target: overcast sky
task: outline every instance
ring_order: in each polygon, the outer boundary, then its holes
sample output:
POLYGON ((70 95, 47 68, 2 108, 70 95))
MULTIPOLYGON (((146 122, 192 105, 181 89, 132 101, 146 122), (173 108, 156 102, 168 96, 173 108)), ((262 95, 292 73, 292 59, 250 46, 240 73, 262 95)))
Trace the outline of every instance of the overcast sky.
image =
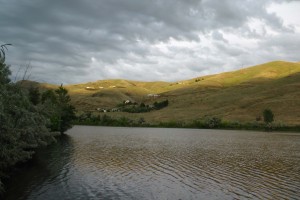
POLYGON ((280 0, 21 0, 0 0, 0 44, 12 42, 13 46, 9 48, 7 61, 13 72, 12 78, 22 75, 26 66, 30 66, 30 79, 42 82, 57 83, 79 83, 104 79, 113 79, 118 78, 134 80, 151 81, 161 80, 166 81, 174 81, 192 78, 199 76, 233 70, 274 60, 300 61, 300 1, 280 0))

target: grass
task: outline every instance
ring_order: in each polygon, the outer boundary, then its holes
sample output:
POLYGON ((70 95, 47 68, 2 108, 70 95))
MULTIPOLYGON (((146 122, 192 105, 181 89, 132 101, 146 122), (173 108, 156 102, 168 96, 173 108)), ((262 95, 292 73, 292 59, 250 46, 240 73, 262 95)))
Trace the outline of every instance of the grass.
MULTIPOLYGON (((300 63, 287 62, 281 61, 275 61, 231 72, 224 73, 196 78, 173 83, 163 82, 144 82, 124 80, 104 80, 82 84, 68 85, 66 87, 69 91, 72 98, 72 102, 80 113, 88 111, 96 114, 96 108, 113 108, 124 100, 128 100, 150 104, 156 101, 169 100, 169 106, 163 109, 147 113, 126 113, 120 112, 106 114, 112 117, 124 117, 137 120, 142 116, 148 123, 155 123, 177 121, 187 123, 206 116, 215 116, 230 121, 238 121, 243 123, 250 122, 254 122, 257 117, 262 116, 262 111, 267 108, 271 109, 275 116, 275 122, 291 125, 300 125, 300 63), (149 98, 146 94, 161 94, 158 98, 149 98), (91 90, 86 89, 86 87, 91 87, 96 88, 91 90)), ((43 87, 51 88, 51 85, 44 84, 43 87)))
POLYGON ((285 125, 281 123, 269 123, 267 124, 263 122, 249 122, 243 123, 236 121, 225 121, 219 118, 215 117, 206 117, 196 120, 188 122, 176 121, 170 121, 155 123, 149 123, 144 120, 144 118, 134 119, 123 117, 116 117, 116 118, 109 116, 106 114, 90 115, 85 114, 78 116, 77 120, 73 122, 77 125, 107 126, 135 127, 148 127, 171 128, 188 128, 211 129, 234 130, 245 130, 268 131, 279 131, 300 132, 300 125, 285 125))

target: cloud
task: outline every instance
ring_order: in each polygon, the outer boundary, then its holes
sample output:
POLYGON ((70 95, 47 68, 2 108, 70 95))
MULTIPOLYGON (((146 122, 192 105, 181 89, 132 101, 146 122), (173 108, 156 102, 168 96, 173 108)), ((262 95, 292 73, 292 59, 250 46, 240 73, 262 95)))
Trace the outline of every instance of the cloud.
POLYGON ((12 66, 14 76, 23 63, 30 63, 32 76, 35 80, 53 83, 75 83, 91 81, 100 79, 119 78, 148 81, 157 80, 173 81, 190 78, 197 76, 231 70, 276 59, 299 60, 299 50, 295 47, 299 42, 299 25, 290 16, 296 11, 288 6, 293 3, 293 8, 300 5, 295 1, 273 0, 258 1, 250 0, 226 0, 222 1, 212 0, 152 0, 148 1, 132 0, 55 0, 51 1, 41 0, 0 0, 0 43, 13 43, 14 47, 10 48, 8 55, 8 61, 12 66), (279 7, 284 6, 284 13, 279 7), (291 14, 284 14, 291 9, 291 14))

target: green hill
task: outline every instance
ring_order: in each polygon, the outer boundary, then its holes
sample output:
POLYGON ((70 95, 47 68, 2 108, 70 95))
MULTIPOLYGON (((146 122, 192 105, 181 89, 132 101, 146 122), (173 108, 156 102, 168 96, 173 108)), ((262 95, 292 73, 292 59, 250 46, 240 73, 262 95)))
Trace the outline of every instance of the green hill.
MULTIPOLYGON (((178 82, 144 82, 124 80, 104 80, 82 84, 68 85, 65 87, 69 90, 73 103, 79 112, 89 111, 96 112, 96 108, 103 108, 110 109, 125 100, 131 100, 139 103, 143 102, 149 104, 155 101, 169 100, 169 106, 163 109, 146 113, 140 113, 136 114, 119 112, 106 114, 116 117, 125 116, 134 119, 142 117, 148 122, 173 121, 191 121, 206 116, 216 116, 226 120, 246 122, 244 121, 253 121, 260 116, 263 109, 269 108, 274 112, 276 121, 291 124, 300 124, 300 63, 296 63, 280 61, 276 61, 235 71, 195 78, 178 82), (159 97, 149 97, 149 94, 159 94, 159 97)), ((53 88, 53 85, 44 84, 43 87, 49 88, 53 88)))

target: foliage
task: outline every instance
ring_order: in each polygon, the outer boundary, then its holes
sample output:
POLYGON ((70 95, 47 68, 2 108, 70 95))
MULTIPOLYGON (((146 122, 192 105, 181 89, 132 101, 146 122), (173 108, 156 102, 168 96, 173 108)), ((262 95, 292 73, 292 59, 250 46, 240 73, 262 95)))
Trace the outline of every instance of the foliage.
POLYGON ((152 105, 147 105, 144 103, 142 101, 138 107, 137 103, 131 103, 125 104, 123 101, 123 104, 119 104, 118 106, 120 106, 119 109, 121 111, 131 113, 142 113, 149 112, 153 110, 158 110, 164 108, 168 106, 169 102, 168 100, 163 100, 165 101, 158 102, 154 102, 154 104, 152 105))
POLYGON ((38 88, 36 87, 30 87, 29 90, 29 98, 33 105, 36 105, 40 103, 40 93, 38 88))
POLYGON ((272 109, 266 109, 263 111, 263 115, 264 121, 266 124, 271 123, 274 121, 274 115, 272 111, 270 110, 272 109))
POLYGON ((141 108, 143 108, 147 106, 142 102, 140 105, 141 108))
MULTIPOLYGON (((27 93, 15 84, 7 82, 1 82, 0 87, 0 159, 0 190, 1 188, 1 179, 6 176, 6 170, 13 166, 19 162, 25 161, 30 158, 33 153, 33 149, 43 145, 47 145, 55 140, 53 136, 47 128, 48 121, 47 117, 43 113, 43 107, 32 104, 27 93)), ((0 74, 1 80, 9 80, 8 73, 4 74, 0 74)), ((0 69, 2 70, 5 66, 1 61, 0 69)))
POLYGON ((8 51, 7 46, 11 46, 11 44, 2 44, 0 47, 0 58, 2 58, 4 63, 5 59, 6 54, 5 52, 7 49, 8 51))
POLYGON ((58 131, 62 134, 67 130, 72 127, 72 121, 76 118, 75 113, 75 109, 71 104, 71 99, 69 95, 68 96, 68 91, 61 85, 59 88, 54 91, 53 90, 49 90, 45 91, 42 95, 42 102, 47 108, 48 116, 50 119, 50 123, 51 121, 49 128, 53 131, 58 131))
POLYGON ((156 102, 153 104, 156 110, 157 109, 158 110, 168 106, 169 102, 170 101, 166 100, 161 102, 156 102))
POLYGON ((30 159, 36 148, 47 145, 55 141, 55 133, 52 133, 50 129, 53 125, 54 118, 58 116, 60 120, 59 127, 59 131, 63 131, 70 127, 70 121, 74 114, 74 108, 69 105, 70 98, 62 87, 57 90, 55 94, 52 92, 47 92, 42 94, 42 104, 40 100, 40 94, 38 88, 30 88, 28 91, 23 88, 19 84, 11 83, 9 78, 10 72, 9 67, 5 62, 5 47, 2 45, 0 49, 0 193, 3 191, 2 179, 8 177, 7 173, 9 169, 18 163, 30 159))
POLYGON ((222 119, 217 117, 206 116, 202 119, 198 120, 196 120, 187 125, 187 127, 200 128, 219 128, 223 125, 222 123, 222 119))
MULTIPOLYGON (((137 127, 154 127, 177 128, 189 128, 212 129, 219 129, 242 130, 260 130, 258 131, 269 130, 271 129, 266 129, 266 125, 263 123, 257 121, 244 123, 237 121, 224 121, 220 118, 216 117, 208 116, 190 122, 176 121, 168 121, 151 124, 147 123, 145 119, 142 117, 136 120, 133 120, 125 117, 117 118, 113 118, 110 116, 105 114, 103 115, 93 115, 89 111, 78 116, 74 123, 80 125, 85 125, 108 126, 114 126, 137 127)), ((278 124, 272 124, 272 130, 279 131, 293 131, 300 132, 300 126, 290 126, 280 123, 278 124)))
POLYGON ((86 125, 90 125, 109 126, 121 126, 125 127, 142 126, 146 126, 147 124, 145 122, 144 118, 140 118, 139 120, 135 121, 125 117, 117 118, 113 118, 105 114, 103 115, 92 115, 91 113, 87 112, 88 113, 84 113, 77 117, 77 118, 75 122, 77 124, 86 125))
POLYGON ((10 45, 11 44, 7 44, 5 45, 1 45, 0 50, 0 85, 7 84, 10 82, 9 76, 11 73, 9 69, 9 66, 5 64, 5 53, 6 45, 10 45))
POLYGON ((152 109, 148 106, 144 105, 146 104, 142 104, 139 106, 127 106, 121 109, 121 111, 131 113, 141 113, 150 112, 152 109))
POLYGON ((144 123, 145 123, 145 119, 142 117, 138 120, 138 124, 140 124, 140 125, 144 123))
POLYGON ((56 88, 55 92, 57 96, 57 105, 59 110, 58 114, 59 124, 58 129, 62 135, 65 131, 72 127, 72 120, 75 119, 75 109, 71 104, 71 99, 69 95, 68 96, 68 92, 62 85, 57 89, 56 88))
POLYGON ((205 125, 210 128, 216 128, 220 127, 221 123, 221 119, 216 117, 207 117, 205 120, 205 125))
POLYGON ((46 90, 46 91, 42 93, 41 97, 41 101, 43 104, 47 102, 45 101, 51 102, 49 103, 56 104, 57 102, 57 98, 53 90, 46 90))
POLYGON ((184 123, 176 121, 170 121, 168 122, 161 122, 156 126, 158 127, 173 128, 183 128, 185 126, 184 123))

